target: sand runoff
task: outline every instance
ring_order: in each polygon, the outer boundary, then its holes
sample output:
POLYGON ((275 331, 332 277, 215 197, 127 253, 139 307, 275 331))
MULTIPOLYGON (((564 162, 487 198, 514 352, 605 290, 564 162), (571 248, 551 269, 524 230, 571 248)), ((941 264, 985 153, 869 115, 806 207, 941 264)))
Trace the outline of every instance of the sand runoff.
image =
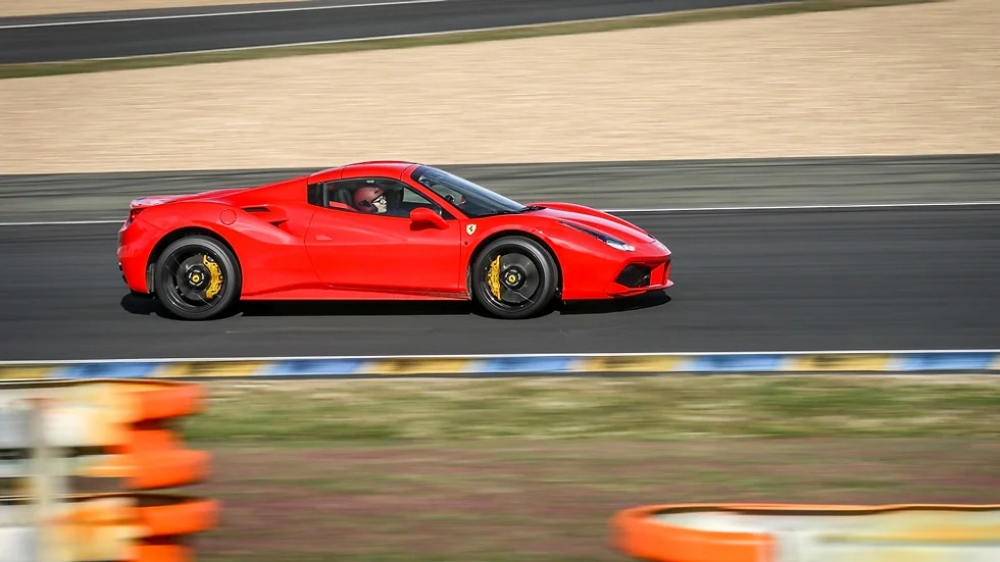
MULTIPOLYGON (((77 13, 89 13, 149 9, 231 5, 261 3, 265 1, 241 0, 89 0, 85 1, 75 0, 5 0, 0 6, 0 17, 17 17, 77 13)), ((269 3, 280 2, 297 2, 302 0, 265 0, 269 3)))
POLYGON ((20 173, 324 166, 366 159, 393 158, 444 164, 836 155, 882 155, 998 152, 1000 144, 1000 14, 993 0, 955 0, 939 3, 810 14, 583 35, 166 68, 0 81, 0 173, 20 173))

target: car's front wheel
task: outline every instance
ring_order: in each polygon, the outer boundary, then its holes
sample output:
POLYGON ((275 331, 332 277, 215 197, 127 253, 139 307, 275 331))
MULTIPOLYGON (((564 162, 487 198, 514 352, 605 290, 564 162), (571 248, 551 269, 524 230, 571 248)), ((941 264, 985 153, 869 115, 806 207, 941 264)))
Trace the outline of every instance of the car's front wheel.
POLYGON ((500 238, 491 242, 481 250, 472 266, 472 290, 475 300, 491 315, 502 318, 515 319, 531 317, 545 310, 552 302, 558 287, 558 269, 554 258, 546 248, 531 238, 513 235, 500 238))
POLYGON ((169 313, 181 318, 191 320, 204 320, 220 315, 228 309, 238 298, 242 281, 240 268, 235 256, 227 247, 211 237, 199 235, 193 235, 182 238, 170 244, 161 254, 155 266, 155 282, 156 296, 169 313))

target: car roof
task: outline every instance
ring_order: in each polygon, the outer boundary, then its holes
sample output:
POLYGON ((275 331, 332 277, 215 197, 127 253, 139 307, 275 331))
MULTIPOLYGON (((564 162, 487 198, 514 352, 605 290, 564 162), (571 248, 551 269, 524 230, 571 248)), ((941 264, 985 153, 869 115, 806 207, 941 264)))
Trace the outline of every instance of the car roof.
POLYGON ((342 171, 349 169, 354 170, 362 169, 365 174, 382 175, 393 177, 398 177, 409 168, 420 164, 416 162, 395 160, 372 160, 352 163, 315 172, 308 177, 308 183, 322 182, 334 177, 338 177, 342 171))

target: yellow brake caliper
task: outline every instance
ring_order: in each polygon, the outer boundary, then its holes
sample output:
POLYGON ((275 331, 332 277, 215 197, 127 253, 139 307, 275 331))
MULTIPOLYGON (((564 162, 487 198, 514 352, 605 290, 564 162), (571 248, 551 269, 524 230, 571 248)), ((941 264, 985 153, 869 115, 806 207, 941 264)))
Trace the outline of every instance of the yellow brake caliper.
POLYGON ((501 297, 501 290, 499 276, 500 278, 500 262, 501 258, 499 256, 491 263, 488 275, 488 280, 491 292, 495 298, 500 299, 501 297))
POLYGON ((203 256, 203 264, 209 269, 211 276, 211 283, 205 294, 206 298, 211 299, 215 297, 220 291, 222 286, 223 280, 221 269, 218 264, 208 258, 208 256, 203 256))

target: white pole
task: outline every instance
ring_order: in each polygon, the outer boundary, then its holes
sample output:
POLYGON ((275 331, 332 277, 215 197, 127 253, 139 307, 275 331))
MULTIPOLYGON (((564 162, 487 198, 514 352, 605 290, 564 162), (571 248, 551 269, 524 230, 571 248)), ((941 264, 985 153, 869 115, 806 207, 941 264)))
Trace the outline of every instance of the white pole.
POLYGON ((57 535, 53 527, 54 517, 57 513, 56 485, 55 480, 57 476, 53 472, 53 458, 46 436, 46 399, 30 399, 32 406, 31 427, 32 469, 31 473, 32 489, 31 499, 34 509, 33 519, 35 523, 37 543, 36 558, 37 562, 57 562, 57 535))

